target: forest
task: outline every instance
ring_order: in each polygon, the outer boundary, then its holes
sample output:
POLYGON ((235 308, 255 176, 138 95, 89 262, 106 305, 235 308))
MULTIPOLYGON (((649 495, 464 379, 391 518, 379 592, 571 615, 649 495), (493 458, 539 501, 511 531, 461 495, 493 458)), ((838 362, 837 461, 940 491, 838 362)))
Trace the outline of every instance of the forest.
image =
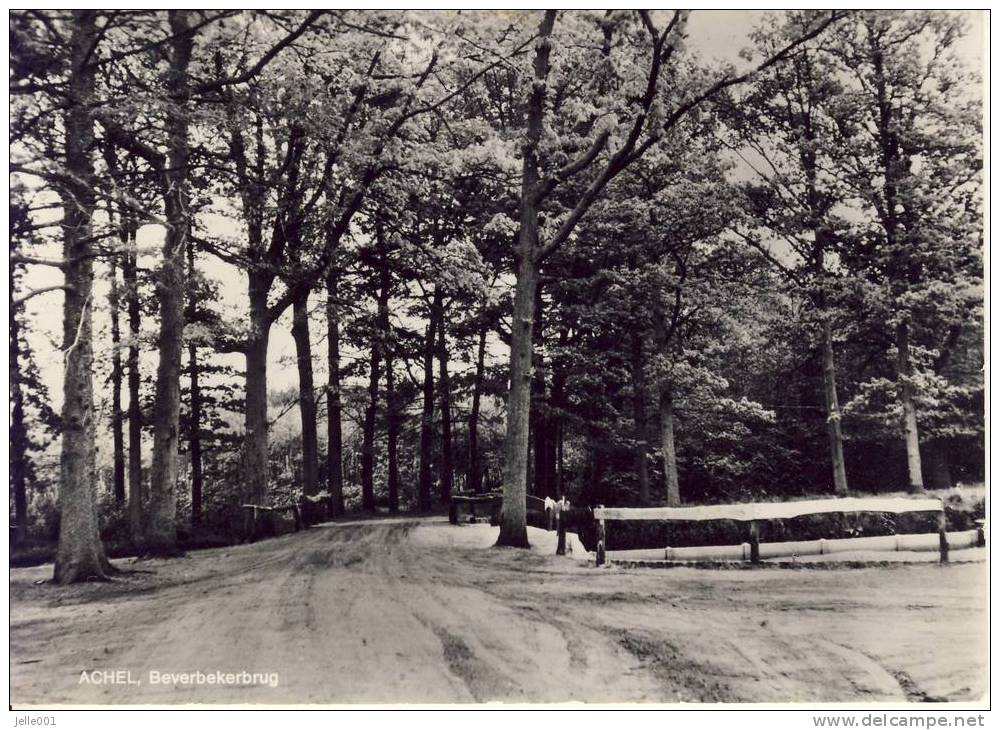
POLYGON ((527 547, 527 497, 567 497, 573 505, 671 505, 937 489, 984 479, 983 91, 968 14, 937 11, 783 11, 762 17, 734 62, 702 54, 691 30, 699 11, 26 10, 10 14, 10 513, 14 548, 53 547, 56 583, 107 579, 111 554, 178 555, 188 548, 246 540, 245 505, 310 504, 321 520, 348 514, 443 511, 453 493, 503 492, 499 545, 527 547))

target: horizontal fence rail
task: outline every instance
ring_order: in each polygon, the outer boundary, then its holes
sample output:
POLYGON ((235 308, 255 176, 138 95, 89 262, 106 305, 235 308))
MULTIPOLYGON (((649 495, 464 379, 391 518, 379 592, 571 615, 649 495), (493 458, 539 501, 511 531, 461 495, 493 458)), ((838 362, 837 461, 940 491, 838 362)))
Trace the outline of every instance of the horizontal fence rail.
MULTIPOLYGON (((761 559, 828 555, 861 551, 902 551, 925 552, 939 550, 939 536, 933 533, 822 539, 769 543, 759 543, 759 554, 761 559)), ((736 545, 607 550, 608 560, 621 561, 746 561, 751 559, 749 542, 736 545)), ((949 548, 956 549, 974 547, 982 544, 979 530, 971 530, 947 533, 949 548)))
POLYGON ((944 508, 941 499, 874 498, 838 498, 830 499, 766 503, 748 503, 683 507, 635 508, 611 508, 599 507, 594 509, 594 519, 617 520, 674 520, 689 521, 726 520, 745 521, 775 519, 785 519, 807 515, 844 512, 884 512, 896 514, 925 511, 937 512, 944 508))

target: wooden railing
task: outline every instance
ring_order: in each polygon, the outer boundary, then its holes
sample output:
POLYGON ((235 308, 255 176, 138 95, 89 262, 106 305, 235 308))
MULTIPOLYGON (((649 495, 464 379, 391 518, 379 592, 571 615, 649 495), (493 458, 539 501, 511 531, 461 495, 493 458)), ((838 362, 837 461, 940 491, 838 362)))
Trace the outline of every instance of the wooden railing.
POLYGON ((873 498, 843 498, 786 502, 646 508, 607 508, 600 506, 594 509, 594 518, 598 521, 596 561, 599 566, 606 563, 606 520, 704 521, 709 520, 731 520, 749 523, 749 560, 754 563, 760 562, 759 523, 766 520, 785 519, 808 515, 833 513, 876 512, 897 514, 915 512, 938 512, 938 526, 940 563, 948 563, 948 542, 943 501, 939 499, 873 498))
POLYGON ((526 505, 529 509, 533 509, 544 512, 545 510, 545 499, 532 495, 526 495, 526 505))
POLYGON ((503 497, 502 492, 479 493, 464 494, 456 493, 451 495, 449 509, 449 522, 456 525, 459 520, 459 511, 461 507, 468 507, 474 519, 477 505, 487 505, 491 513, 491 517, 499 515, 503 497))
POLYGON ((296 532, 302 530, 302 522, 300 509, 297 503, 277 506, 266 506, 251 504, 240 505, 244 511, 245 523, 245 530, 248 536, 252 539, 257 538, 258 528, 258 517, 260 513, 279 513, 291 511, 293 515, 296 532))

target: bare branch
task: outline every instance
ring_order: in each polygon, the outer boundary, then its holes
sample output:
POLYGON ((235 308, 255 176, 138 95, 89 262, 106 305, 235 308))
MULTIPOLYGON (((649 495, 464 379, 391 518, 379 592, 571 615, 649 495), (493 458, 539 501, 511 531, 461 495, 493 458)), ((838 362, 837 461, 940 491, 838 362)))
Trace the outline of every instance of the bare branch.
POLYGON ((647 88, 640 105, 640 111, 633 123, 629 135, 604 168, 582 195, 570 213, 550 240, 538 249, 536 256, 539 261, 544 260, 562 245, 608 183, 631 163, 641 158, 646 151, 689 112, 724 89, 745 82, 761 71, 787 58, 796 48, 825 31, 830 25, 846 16, 846 12, 831 11, 829 17, 814 29, 793 41, 752 70, 742 75, 722 79, 700 94, 674 111, 659 130, 654 130, 641 144, 637 144, 656 93, 657 85, 662 63, 669 58, 674 46, 662 48, 674 23, 654 42, 649 71, 647 75, 647 88))
MULTIPOLYGON (((793 41, 751 70, 741 75, 723 78, 703 92, 676 109, 663 124, 663 131, 667 131, 677 124, 683 117, 706 101, 727 88, 744 83, 760 72, 784 60, 800 46, 822 34, 829 26, 849 15, 850 11, 831 11, 829 16, 817 27, 793 41)), ((635 150, 631 159, 638 159, 658 138, 658 134, 649 138, 635 150)))
POLYGON ((16 297, 14 297, 12 301, 14 306, 19 306, 28 300, 36 296, 49 292, 58 290, 63 291, 72 291, 73 287, 66 285, 54 285, 31 290, 29 290, 26 294, 16 297))
POLYGON ((596 137, 589 148, 582 153, 576 160, 571 162, 540 183, 535 196, 536 203, 542 202, 552 191, 559 184, 589 167, 603 150, 606 146, 610 135, 609 131, 605 130, 596 137))
POLYGON ((61 269, 65 268, 67 262, 62 259, 49 259, 37 257, 20 255, 12 255, 10 258, 10 264, 15 265, 19 264, 38 265, 48 266, 61 269))
MULTIPOLYGON (((73 351, 79 344, 83 326, 87 315, 86 311, 91 302, 91 294, 88 294, 83 303, 80 310, 78 325, 74 340, 64 352, 64 368, 68 366, 70 357, 73 351)), ((56 287, 69 290, 66 286, 56 287)))
POLYGON ((191 95, 201 95, 220 90, 226 87, 240 84, 251 80, 261 71, 284 49, 305 33, 326 11, 320 10, 313 10, 307 17, 294 31, 287 35, 260 58, 254 66, 240 74, 227 78, 206 82, 194 87, 191 91, 191 95))
MULTIPOLYGON (((93 113, 96 120, 101 124, 105 131, 105 138, 119 148, 126 150, 146 161, 157 173, 162 174, 166 165, 166 156, 154 147, 144 142, 133 133, 125 130, 104 110, 95 109, 93 113)), ((166 183, 161 182, 161 186, 166 183)))
POLYGON ((729 230, 738 236, 767 259, 779 272, 794 284, 805 289, 804 283, 794 269, 785 265, 775 257, 759 239, 744 233, 731 226, 729 230))

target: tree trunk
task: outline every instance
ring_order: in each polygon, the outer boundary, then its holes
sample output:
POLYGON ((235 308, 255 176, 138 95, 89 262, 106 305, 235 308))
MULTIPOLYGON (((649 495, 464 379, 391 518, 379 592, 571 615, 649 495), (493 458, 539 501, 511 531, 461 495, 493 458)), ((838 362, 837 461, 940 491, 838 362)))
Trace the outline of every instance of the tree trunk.
POLYGON ((633 416, 635 431, 635 463, 638 491, 638 498, 639 504, 644 506, 650 504, 650 491, 648 461, 648 438, 649 428, 647 418, 647 406, 648 392, 645 375, 645 365, 641 339, 636 335, 633 342, 633 416))
POLYGON ((434 305, 430 309, 430 319, 425 332, 423 356, 423 404, 421 422, 418 491, 419 510, 426 511, 431 508, 432 470, 431 466, 433 443, 434 378, 433 372, 434 358, 434 345, 436 336, 437 316, 434 305))
MULTIPOLYGON (((261 505, 266 502, 269 478, 268 427, 267 372, 267 358, 270 323, 266 314, 267 300, 267 288, 261 286, 257 276, 251 273, 250 280, 250 335, 248 339, 246 353, 245 434, 243 457, 243 486, 242 503, 261 505)), ((247 524, 243 532, 248 533, 247 524)))
MULTIPOLYGON (((548 437, 546 442, 547 454, 546 459, 548 494, 558 500, 562 495, 563 403, 567 377, 565 369, 554 355, 551 360, 552 382, 547 421, 548 437)), ((568 344, 568 331, 561 328, 557 343, 560 351, 568 344)))
POLYGON ((898 354, 897 367, 899 386, 899 395, 903 416, 903 427, 907 458, 910 493, 920 493, 924 491, 916 409, 913 388, 910 382, 909 327, 907 322, 903 321, 897 325, 896 333, 898 354))
POLYGON ((116 504, 121 505, 125 503, 126 496, 125 483, 125 464, 122 398, 123 367, 121 355, 120 318, 120 295, 118 281, 116 260, 113 255, 110 262, 110 281, 109 304, 111 323, 112 353, 112 370, 111 374, 112 394, 113 475, 113 492, 116 504))
MULTIPOLYGON (((190 397, 189 451, 191 465, 191 527, 199 527, 202 519, 203 475, 201 435, 202 405, 202 397, 200 387, 200 370, 196 343, 191 342, 188 346, 190 397)), ((194 281, 194 246, 189 244, 188 253, 189 281, 194 281)), ((193 318, 197 304, 194 291, 189 291, 189 318, 193 318)))
POLYGON ((129 323, 129 344, 127 360, 128 371, 127 384, 129 397, 128 414, 128 502, 130 535, 134 546, 142 543, 142 457, 141 453, 142 425, 140 394, 141 373, 139 367, 139 341, 141 322, 141 312, 138 291, 136 237, 136 225, 127 219, 123 224, 126 234, 127 246, 123 261, 123 276, 129 323))
POLYGON ((391 352, 387 352, 385 361, 386 375, 386 394, 388 433, 387 457, 388 463, 388 491, 389 511, 396 514, 399 510, 399 485, 400 481, 398 457, 399 423, 399 411, 394 381, 394 364, 391 352))
POLYGON ((846 496, 848 492, 848 487, 843 450, 843 440, 841 428, 841 416, 838 399, 833 344, 832 328, 828 319, 824 317, 822 328, 823 346, 823 371, 825 398, 827 413, 827 427, 830 443, 830 450, 834 481, 834 491, 837 495, 846 496))
MULTIPOLYGON (((393 340, 389 315, 389 301, 391 290, 391 274, 389 262, 383 247, 380 259, 380 290, 378 302, 378 339, 385 365, 387 438, 387 479, 389 511, 394 514, 399 511, 399 473, 398 456, 399 414, 394 379, 393 340)), ((385 245, 379 228, 379 239, 380 247, 385 245)))
POLYGON ((544 463, 545 471, 544 482, 547 495, 555 498, 558 493, 556 484, 557 478, 558 441, 561 424, 561 416, 559 412, 561 408, 565 376, 553 363, 552 368, 552 385, 545 418, 546 438, 544 442, 545 454, 544 463))
POLYGON ((202 519, 203 480, 203 463, 201 437, 202 400, 199 381, 200 369, 197 352, 197 348, 193 343, 188 346, 189 366, 190 394, 190 419, 189 448, 191 464, 191 526, 196 527, 200 526, 202 519))
POLYGON ((327 464, 329 485, 328 490, 331 496, 331 507, 335 517, 344 514, 343 485, 342 417, 340 373, 339 332, 339 313, 337 301, 338 279, 336 271, 331 270, 327 277, 327 306, 326 310, 328 338, 328 379, 327 392, 328 414, 327 420, 328 440, 327 464))
POLYGON ((11 452, 10 477, 10 487, 14 500, 14 545, 21 545, 25 539, 27 534, 27 499, 26 488, 28 465, 28 439, 24 414, 20 364, 20 325, 14 300, 15 281, 13 265, 9 270, 9 349, 10 405, 11 410, 9 435, 11 452))
POLYGON ((561 499, 564 495, 564 489, 563 485, 564 477, 564 425, 561 417, 557 423, 557 432, 556 436, 557 440, 556 461, 556 474, 554 486, 555 488, 555 499, 561 499))
POLYGON ((398 445, 400 425, 399 420, 399 411, 394 381, 394 364, 391 352, 387 352, 385 361, 386 375, 386 392, 388 435, 387 457, 388 461, 388 491, 389 511, 396 514, 399 510, 399 482, 398 445))
POLYGON ((315 398, 308 313, 308 295, 293 302, 292 334, 296 350, 299 385, 299 402, 302 431, 302 486, 304 494, 312 496, 319 492, 319 455, 316 399, 315 398))
POLYGON ((533 333, 533 343, 539 344, 539 351, 533 354, 533 367, 531 409, 529 424, 531 432, 533 467, 531 471, 532 494, 542 499, 550 495, 547 480, 549 472, 547 463, 549 434, 549 427, 545 404, 546 391, 545 364, 541 349, 544 342, 544 316, 540 285, 536 288, 533 333))
POLYGON ((504 445, 503 508, 498 545, 529 548, 526 526, 526 502, 531 383, 532 331, 536 293, 539 273, 539 214, 537 197, 540 178, 538 152, 543 133, 544 112, 552 33, 556 16, 556 11, 546 11, 540 23, 533 67, 534 82, 527 106, 526 136, 523 148, 521 197, 519 208, 519 229, 515 255, 516 274, 511 335, 510 378, 507 412, 507 427, 504 445))
POLYGON ((681 505, 674 435, 674 417, 672 388, 667 383, 661 390, 659 407, 662 455, 665 479, 667 505, 672 507, 681 505))
MULTIPOLYGON (((925 482, 933 489, 939 490, 950 489, 953 485, 949 455, 949 444, 946 439, 939 437, 934 437, 925 444, 925 482)), ((943 342, 938 348, 938 355, 934 362, 934 372, 943 376, 949 366, 955 350, 962 334, 962 323, 956 323, 951 325, 943 342)))
POLYGON ((60 523, 59 543, 54 569, 54 581, 62 584, 93 579, 104 580, 110 568, 100 540, 96 506, 95 439, 92 370, 93 366, 92 329, 93 260, 92 249, 94 198, 92 181, 94 173, 90 152, 94 144, 93 121, 88 110, 95 91, 95 66, 87 62, 98 39, 95 11, 74 10, 70 44, 69 101, 64 116, 66 169, 71 179, 63 192, 63 229, 66 292, 64 302, 63 331, 64 376, 63 386, 61 476, 59 497, 60 523))
MULTIPOLYGON (((871 86, 876 98, 877 108, 876 115, 877 133, 875 140, 880 149, 884 214, 882 225, 885 234, 884 253, 893 260, 891 287, 899 297, 898 284, 913 284, 911 276, 914 272, 914 261, 908 257, 904 243, 900 238, 902 218, 909 218, 901 201, 901 186, 908 167, 902 155, 893 100, 883 52, 877 39, 870 35, 870 46, 873 75, 871 86)), ((910 382, 909 325, 905 317, 896 326, 897 362, 897 387, 902 413, 902 422, 907 459, 909 489, 910 493, 922 493, 924 489, 919 444, 919 435, 913 389, 910 382)))
POLYGON ((439 363, 439 376, 438 385, 441 416, 441 453, 439 481, 441 503, 447 503, 450 499, 453 487, 453 459, 451 425, 450 394, 450 381, 448 369, 448 354, 446 334, 447 330, 447 320, 443 305, 439 304, 439 317, 437 333, 437 351, 439 363))
POLYGON ((169 182, 165 196, 166 218, 170 224, 164 243, 162 264, 157 282, 160 320, 159 354, 154 405, 153 444, 150 496, 144 541, 145 552, 156 554, 175 554, 177 550, 176 517, 176 493, 178 473, 181 356, 184 325, 185 257, 190 225, 189 196, 187 188, 187 169, 189 150, 187 113, 186 109, 188 93, 187 72, 193 45, 187 11, 176 10, 169 13, 171 32, 171 59, 167 82, 174 108, 168 116, 167 125, 168 143, 167 178, 169 182))
POLYGON ((365 411, 361 460, 362 509, 368 512, 375 512, 374 477, 375 441, 375 424, 378 401, 378 385, 380 376, 381 350, 378 340, 380 334, 376 333, 371 343, 368 395, 368 404, 365 411))
POLYGON ((504 490, 502 519, 498 544, 516 547, 528 547, 526 524, 526 506, 528 459, 529 413, 530 409, 532 344, 531 339, 535 290, 538 272, 533 256, 535 240, 528 234, 526 224, 535 224, 531 229, 537 237, 537 211, 533 209, 522 221, 521 238, 525 239, 518 252, 518 272, 515 287, 514 305, 511 332, 511 369, 507 413, 507 427, 504 448, 504 490))
POLYGON ((473 384, 472 401, 468 423, 469 452, 468 463, 468 488, 475 493, 482 492, 482 471, 478 443, 478 425, 481 401, 481 393, 485 369, 485 359, 487 328, 486 320, 484 317, 480 325, 476 361, 476 370, 473 384))

